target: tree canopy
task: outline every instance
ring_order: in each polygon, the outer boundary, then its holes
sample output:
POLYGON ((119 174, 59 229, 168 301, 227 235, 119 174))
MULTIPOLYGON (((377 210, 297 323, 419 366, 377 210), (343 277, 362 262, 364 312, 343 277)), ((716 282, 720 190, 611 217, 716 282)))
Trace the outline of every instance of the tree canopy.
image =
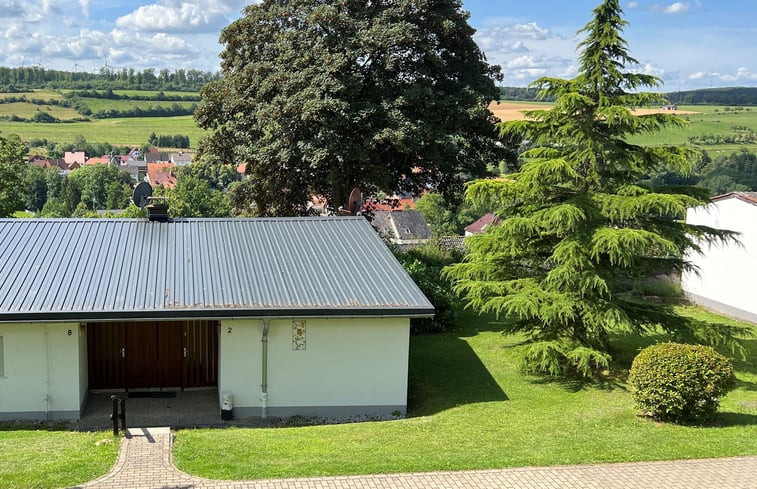
POLYGON ((335 206, 343 204, 351 188, 357 185, 365 191, 418 190, 430 185, 449 196, 462 189, 463 175, 478 177, 485 175, 487 162, 498 161, 501 152, 488 103, 499 97, 493 81, 500 79, 499 68, 488 65, 472 38, 473 33, 459 0, 330 0, 267 0, 245 8, 244 16, 223 30, 222 78, 205 86, 195 118, 199 125, 211 131, 199 149, 211 161, 247 163, 249 176, 236 196, 245 196, 258 215, 300 214, 311 194, 325 195, 335 206))
POLYGON ((554 109, 528 111, 527 120, 502 123, 501 133, 530 141, 532 146, 524 154, 521 168, 506 179, 477 181, 467 189, 467 198, 480 205, 497 207, 502 223, 489 228, 487 233, 469 239, 469 254, 465 262, 448 268, 458 290, 478 309, 516 318, 510 329, 527 333, 530 343, 524 350, 524 365, 528 370, 556 374, 574 369, 586 375, 611 361, 610 332, 641 334, 663 330, 679 340, 738 346, 733 329, 702 328, 695 321, 679 316, 671 305, 650 299, 643 288, 650 278, 671 275, 691 267, 685 258, 687 251, 698 250, 701 243, 729 239, 730 233, 684 223, 687 208, 708 203, 706 192, 693 187, 638 184, 651 173, 668 169, 686 174, 694 165, 698 155, 678 146, 648 147, 627 143, 627 136, 655 131, 667 125, 684 125, 685 121, 670 114, 633 115, 631 108, 664 102, 662 95, 639 90, 661 84, 658 78, 629 69, 637 64, 621 35, 625 25, 619 0, 605 0, 593 11, 593 18, 582 30, 578 74, 572 79, 542 78, 533 83, 543 97, 555 97, 554 109))
POLYGON ((23 209, 23 180, 26 168, 26 158, 27 148, 17 135, 11 135, 7 137, 0 136, 0 217, 8 217, 16 211, 23 209))

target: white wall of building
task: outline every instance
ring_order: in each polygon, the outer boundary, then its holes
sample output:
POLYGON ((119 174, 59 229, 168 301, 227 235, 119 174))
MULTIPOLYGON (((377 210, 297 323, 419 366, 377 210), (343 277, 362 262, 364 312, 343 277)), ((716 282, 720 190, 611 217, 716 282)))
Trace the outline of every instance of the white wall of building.
MULTIPOLYGON (((406 409, 409 342, 409 318, 325 318, 321 319, 307 319, 305 324, 305 349, 294 349, 292 320, 271 320, 268 347, 268 416, 388 415, 396 411, 404 414, 406 409)), ((261 382, 262 370, 261 343, 263 323, 257 320, 223 320, 220 339, 219 396, 228 391, 234 395, 234 415, 242 417, 261 415, 261 382)))
POLYGON ((696 303, 731 316, 751 321, 757 321, 757 302, 754 291, 757 278, 757 205, 742 201, 737 198, 729 198, 712 203, 705 207, 689 209, 687 216, 687 223, 707 226, 741 233, 739 238, 740 243, 718 244, 711 246, 704 244, 702 254, 692 254, 687 258, 699 268, 699 275, 691 272, 684 273, 682 277, 682 286, 687 295, 696 303))
POLYGON ((57 323, 16 323, 10 324, 0 324, 0 334, 3 338, 4 352, 4 375, 0 379, 0 419, 78 419, 82 403, 86 395, 86 340, 79 324, 57 323))

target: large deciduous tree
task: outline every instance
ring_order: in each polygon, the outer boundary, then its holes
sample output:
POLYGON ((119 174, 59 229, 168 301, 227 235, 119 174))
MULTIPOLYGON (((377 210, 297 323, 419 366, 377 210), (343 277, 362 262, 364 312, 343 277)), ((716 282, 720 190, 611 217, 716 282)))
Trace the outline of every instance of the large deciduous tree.
POLYGON ((16 211, 23 209, 23 199, 24 195, 23 186, 23 181, 26 169, 26 164, 25 157, 27 153, 27 148, 17 135, 11 135, 7 137, 0 136, 0 217, 8 217, 16 211))
POLYGON ((246 196, 257 215, 300 213, 311 194, 325 195, 335 206, 345 203, 351 187, 358 185, 365 190, 418 190, 428 185, 450 195, 461 189, 464 176, 483 176, 487 162, 497 161, 501 155, 488 103, 499 96, 493 82, 500 77, 499 68, 488 65, 472 38, 473 33, 459 0, 265 0, 244 10, 245 15, 222 32, 222 78, 205 86, 202 101, 194 116, 199 125, 211 131, 199 148, 209 161, 246 162, 250 177, 237 195, 246 196))
POLYGON ((618 0, 606 0, 594 10, 594 17, 583 29, 578 74, 572 79, 541 78, 535 82, 543 97, 556 97, 553 109, 529 111, 526 120, 501 124, 502 133, 531 141, 532 148, 523 155, 525 164, 507 179, 478 181, 467 189, 467 197, 482 206, 496 205, 503 221, 485 234, 470 239, 468 260, 447 270, 456 280, 456 288, 478 309, 512 317, 511 330, 526 332, 531 342, 524 350, 525 367, 532 371, 559 374, 573 368, 585 375, 611 361, 610 333, 619 331, 640 334, 662 330, 681 340, 739 346, 731 329, 702 328, 693 320, 679 316, 671 306, 650 300, 642 287, 649 278, 673 274, 690 267, 685 258, 687 251, 699 249, 699 243, 728 239, 731 233, 685 224, 686 208, 708 203, 701 189, 682 187, 651 187, 637 183, 652 172, 669 169, 686 173, 696 161, 696 155, 680 147, 647 147, 627 143, 627 136, 655 131, 666 125, 684 125, 684 120, 669 114, 634 115, 633 108, 663 103, 661 94, 642 92, 641 88, 658 86, 660 79, 628 69, 637 63, 621 35, 625 23, 618 0))

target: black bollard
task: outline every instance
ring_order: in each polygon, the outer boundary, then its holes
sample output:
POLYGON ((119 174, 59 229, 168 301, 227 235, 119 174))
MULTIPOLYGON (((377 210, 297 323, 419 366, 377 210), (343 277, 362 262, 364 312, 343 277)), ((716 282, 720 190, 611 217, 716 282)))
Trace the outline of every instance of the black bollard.
POLYGON ((121 426, 125 434, 127 429, 126 424, 126 398, 122 398, 121 400, 120 398, 120 414, 121 426))
POLYGON ((119 411, 118 407, 119 401, 118 397, 115 395, 111 395, 112 407, 112 411, 111 418, 113 425, 113 436, 118 436, 118 427, 119 415, 118 411, 119 411))

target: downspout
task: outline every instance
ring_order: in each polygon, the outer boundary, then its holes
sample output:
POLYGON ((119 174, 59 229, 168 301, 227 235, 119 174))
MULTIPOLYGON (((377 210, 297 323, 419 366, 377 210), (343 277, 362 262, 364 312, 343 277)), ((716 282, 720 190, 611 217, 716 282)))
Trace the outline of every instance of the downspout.
POLYGON ((261 395, 260 402, 261 400, 261 419, 267 419, 268 381, 268 336, 270 325, 270 319, 263 319, 263 332, 261 341, 262 345, 262 372, 261 395))
POLYGON ((45 356, 46 364, 46 368, 45 393, 44 397, 45 407, 45 420, 49 422, 49 409, 50 387, 50 362, 49 358, 50 354, 49 343, 49 325, 46 324, 44 329, 45 343, 46 354, 45 356))

